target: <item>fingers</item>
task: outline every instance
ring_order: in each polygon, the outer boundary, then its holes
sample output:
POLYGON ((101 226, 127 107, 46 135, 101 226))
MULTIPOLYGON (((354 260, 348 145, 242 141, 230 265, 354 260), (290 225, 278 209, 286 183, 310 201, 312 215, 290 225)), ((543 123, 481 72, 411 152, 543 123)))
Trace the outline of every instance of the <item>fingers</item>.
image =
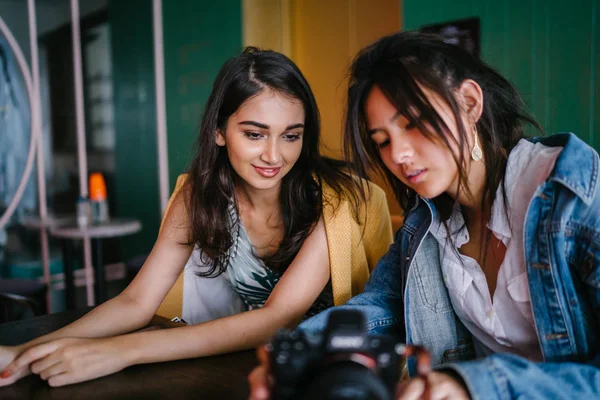
POLYGON ((259 346, 257 349, 257 355, 260 365, 251 372, 248 379, 250 387, 250 400, 265 400, 269 399, 269 378, 268 374, 269 356, 265 346, 259 346))
POLYGON ((431 372, 431 356, 429 352, 423 347, 418 345, 407 345, 404 351, 405 356, 408 357, 413 356, 416 361, 416 366, 417 372, 419 376, 425 376, 431 372))
POLYGON ((22 368, 18 371, 17 371, 6 378, 0 378, 0 387, 7 386, 28 375, 31 373, 29 368, 22 368))
POLYGON ((15 374, 22 369, 28 367, 33 362, 43 358, 54 352, 58 348, 58 344, 55 342, 51 342, 35 346, 25 351, 5 368, 0 375, 0 377, 5 379, 15 374))
MULTIPOLYGON (((68 371, 66 363, 61 362, 57 362, 44 369, 39 370, 39 372, 35 372, 40 376, 40 378, 47 381, 54 376, 64 373, 68 371)), ((33 367, 32 370, 33 373, 33 367)))
POLYGON ((269 355, 266 346, 262 345, 257 348, 257 357, 261 365, 264 365, 268 367, 269 361, 269 355))
POLYGON ((50 387, 56 387, 68 385, 80 382, 81 380, 76 377, 73 373, 64 373, 50 377, 47 381, 50 387))
POLYGON ((434 371, 424 377, 413 378, 398 385, 396 398, 399 400, 414 400, 418 399, 435 400, 445 400, 449 399, 458 400, 469 400, 470 396, 464 387, 455 379, 444 373, 434 371))
POLYGON ((57 364, 61 361, 59 357, 55 357, 56 353, 51 353, 51 354, 41 359, 31 363, 30 368, 32 373, 37 374, 41 376, 41 372, 51 367, 56 364, 57 364))
POLYGON ((428 382, 431 371, 431 356, 427 350, 421 346, 417 345, 407 345, 404 350, 404 355, 407 357, 414 357, 416 361, 416 368, 418 377, 398 385, 396 393, 398 399, 408 400, 424 398, 429 400, 431 396, 430 389, 428 382))
POLYGON ((41 371, 40 376, 41 379, 46 380, 49 386, 54 387, 63 386, 80 382, 83 380, 72 371, 70 371, 66 363, 60 363, 56 364, 45 370, 41 371))
POLYGON ((397 393, 396 396, 397 400, 417 400, 422 398, 425 393, 426 387, 426 382, 424 378, 414 378, 402 383, 398 385, 397 393))
POLYGON ((268 381, 267 376, 267 369, 263 366, 259 366, 254 369, 249 376, 250 392, 250 400, 265 400, 269 399, 268 381))
POLYGON ((433 372, 428 377, 428 386, 430 389, 430 400, 441 400, 445 399, 466 400, 471 399, 467 391, 460 382, 445 373, 433 372))

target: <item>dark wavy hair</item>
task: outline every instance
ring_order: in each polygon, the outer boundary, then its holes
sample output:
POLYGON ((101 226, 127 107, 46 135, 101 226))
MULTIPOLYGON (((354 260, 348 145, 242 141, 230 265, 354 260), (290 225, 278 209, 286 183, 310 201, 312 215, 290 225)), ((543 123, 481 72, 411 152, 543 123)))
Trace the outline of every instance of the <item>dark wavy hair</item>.
POLYGON ((217 146, 215 136, 218 130, 225 131, 229 117, 233 114, 248 100, 268 88, 300 101, 304 107, 305 115, 302 150, 299 159, 283 179, 279 197, 284 229, 283 239, 275 253, 263 259, 268 267, 282 272, 289 265, 321 216, 325 200, 336 208, 339 200, 322 198, 323 184, 329 185, 337 195, 337 199, 348 198, 357 214, 362 200, 356 178, 347 173, 347 163, 322 157, 319 151, 320 139, 320 126, 319 113, 314 96, 308 83, 298 68, 289 58, 277 52, 248 47, 239 55, 227 61, 221 69, 214 83, 204 111, 197 143, 197 152, 189 167, 186 189, 187 206, 191 220, 191 232, 188 245, 195 244, 201 249, 205 260, 209 262, 209 268, 197 273, 201 276, 215 277, 226 270, 229 260, 228 251, 232 244, 232 235, 229 208, 232 203, 237 210, 236 179, 240 179, 230 164, 226 148, 217 146))
MULTIPOLYGON (((460 117, 460 106, 455 97, 454 92, 464 80, 470 79, 478 83, 482 89, 484 98, 482 114, 476 125, 485 157, 486 177, 482 202, 482 210, 493 203, 497 189, 504 176, 508 154, 524 135, 524 125, 531 124, 542 133, 542 128, 526 111, 523 101, 512 84, 495 70, 460 47, 446 43, 438 36, 410 31, 406 31, 384 37, 359 52, 350 68, 345 135, 345 154, 360 177, 367 178, 370 169, 374 168, 391 186, 402 209, 406 211, 412 207, 417 197, 416 192, 404 184, 385 167, 378 150, 367 131, 366 117, 364 108, 366 99, 375 84, 401 114, 411 123, 416 125, 425 136, 433 140, 440 140, 451 150, 450 141, 454 141, 462 151, 457 154, 452 153, 459 172, 459 186, 468 190, 464 156, 467 145, 467 131, 460 117), (459 138, 453 136, 420 87, 428 88, 438 94, 450 107, 457 123, 459 138)), ((449 217, 456 202, 444 194, 433 200, 444 222, 449 217)), ((506 195, 503 189, 503 199, 506 205, 506 195)))

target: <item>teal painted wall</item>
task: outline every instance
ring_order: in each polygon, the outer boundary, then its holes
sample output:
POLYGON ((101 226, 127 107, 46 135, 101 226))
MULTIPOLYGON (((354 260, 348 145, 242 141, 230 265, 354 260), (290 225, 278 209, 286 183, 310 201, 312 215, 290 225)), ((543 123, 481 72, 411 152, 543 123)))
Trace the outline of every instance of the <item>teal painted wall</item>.
MULTIPOLYGON (((139 218, 144 226, 142 232, 124 239, 122 248, 124 258, 149 251, 156 240, 161 217, 159 200, 156 128, 152 18, 152 0, 147 0, 110 1, 109 16, 111 27, 115 109, 116 153, 115 187, 117 208, 116 215, 139 218)), ((171 190, 178 175, 184 172, 192 157, 202 110, 219 68, 226 59, 238 53, 242 47, 241 0, 170 0, 163 2, 163 20, 169 172, 171 190)))
POLYGON ((535 116, 548 133, 572 131, 600 151, 600 38, 600 0, 579 0, 575 2, 562 0, 430 0, 426 2, 419 0, 404 0, 404 29, 418 29, 423 25, 477 16, 481 22, 481 36, 482 58, 495 67, 515 84, 535 116))
POLYGON ((228 58, 238 54, 242 46, 242 20, 240 0, 222 0, 218 1, 206 0, 163 1, 166 98, 170 188, 174 187, 178 175, 185 171, 194 153, 197 134, 203 109, 214 80, 221 66, 228 58))
POLYGON ((156 238, 160 221, 160 210, 158 188, 157 144, 156 135, 152 16, 152 0, 128 0, 126 1, 111 1, 109 8, 109 17, 111 28, 111 46, 113 65, 113 79, 115 123, 115 183, 117 209, 116 214, 123 217, 135 217, 142 222, 143 228, 141 232, 122 239, 121 246, 122 255, 126 259, 137 254, 149 252, 156 238))

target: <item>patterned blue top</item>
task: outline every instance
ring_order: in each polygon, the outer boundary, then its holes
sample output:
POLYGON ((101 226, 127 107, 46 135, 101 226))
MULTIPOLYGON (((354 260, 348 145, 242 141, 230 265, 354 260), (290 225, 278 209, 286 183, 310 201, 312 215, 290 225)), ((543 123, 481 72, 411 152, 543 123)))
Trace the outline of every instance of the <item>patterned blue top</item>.
MULTIPOLYGON (((230 220, 232 228, 232 245, 229 251, 229 264, 227 270, 231 284, 243 301, 247 309, 250 310, 263 307, 270 294, 282 275, 282 273, 271 269, 264 264, 263 260, 258 257, 254 248, 241 221, 238 217, 233 204, 230 208, 230 220)), ((314 315, 333 305, 333 295, 330 279, 323 291, 308 311, 306 317, 314 315)))

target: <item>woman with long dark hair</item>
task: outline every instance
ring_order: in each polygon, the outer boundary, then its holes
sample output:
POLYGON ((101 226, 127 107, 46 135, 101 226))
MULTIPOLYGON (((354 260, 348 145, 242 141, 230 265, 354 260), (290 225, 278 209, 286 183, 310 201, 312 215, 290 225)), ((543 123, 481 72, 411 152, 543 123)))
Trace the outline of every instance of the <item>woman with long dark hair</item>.
POLYGON ((322 157, 319 152, 319 113, 309 85, 293 62, 280 53, 249 48, 240 55, 227 62, 218 74, 206 106, 200 130, 197 153, 186 175, 180 179, 165 215, 156 244, 138 275, 123 292, 67 327, 20 346, 0 349, 1 385, 9 384, 30 372, 38 374, 52 386, 66 385, 113 373, 133 364, 205 356, 251 348, 266 340, 279 328, 295 325, 305 317, 332 306, 341 304, 361 290, 378 258, 386 251, 392 239, 390 218, 385 197, 381 189, 350 174, 344 163, 322 157), (146 326, 175 283, 183 281, 182 310, 184 320, 193 325, 174 329, 128 333, 146 326))
MULTIPOLYGON (((415 32, 403 32, 383 38, 360 52, 351 67, 345 136, 347 155, 361 178, 374 168, 381 171, 395 190, 398 202, 406 211, 403 225, 396 234, 395 241, 372 274, 363 292, 342 305, 364 311, 371 333, 394 335, 400 341, 424 346, 430 353, 434 370, 416 377, 412 363, 408 363, 411 378, 400 385, 396 396, 400 399, 424 399, 597 398, 600 393, 600 208, 599 155, 572 133, 525 139, 525 126, 541 129, 525 110, 524 103, 512 85, 495 70, 457 46, 445 43, 441 38, 415 32)), ((266 368, 259 368, 252 374, 253 398, 267 399, 266 368)), ((303 330, 323 329, 330 309, 303 323, 303 330)), ((264 349, 259 353, 265 361, 264 349)))

